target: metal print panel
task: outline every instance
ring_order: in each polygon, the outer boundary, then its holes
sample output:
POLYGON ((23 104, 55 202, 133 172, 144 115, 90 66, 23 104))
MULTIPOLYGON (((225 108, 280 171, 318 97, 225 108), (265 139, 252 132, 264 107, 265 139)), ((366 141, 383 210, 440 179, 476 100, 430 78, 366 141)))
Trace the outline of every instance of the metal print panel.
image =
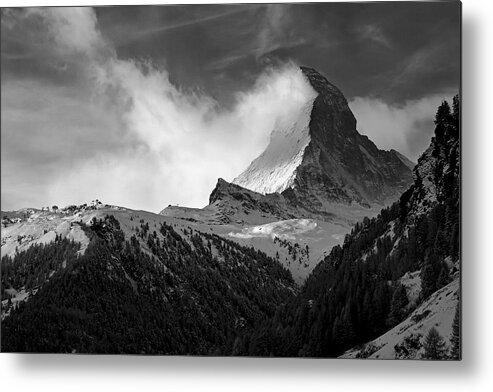
POLYGON ((1 10, 1 352, 99 353, 124 354, 455 360, 461 359, 460 324, 460 2, 183 5, 65 8, 5 8, 1 10))

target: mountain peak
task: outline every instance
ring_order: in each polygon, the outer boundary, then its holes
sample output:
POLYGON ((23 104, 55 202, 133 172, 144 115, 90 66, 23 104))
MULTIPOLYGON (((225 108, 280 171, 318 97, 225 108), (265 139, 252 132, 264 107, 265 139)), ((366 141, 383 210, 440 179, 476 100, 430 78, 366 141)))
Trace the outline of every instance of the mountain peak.
POLYGON ((215 201, 220 200, 226 195, 230 193, 236 189, 234 188, 236 188, 240 189, 241 188, 237 185, 230 183, 229 183, 222 178, 218 178, 218 180, 216 186, 212 192, 209 198, 209 204, 213 204, 215 201))
POLYGON ((327 95, 331 94, 341 99, 347 103, 347 102, 342 92, 324 76, 313 68, 302 66, 300 68, 304 76, 307 78, 311 85, 318 94, 327 95))
POLYGON ((349 205, 354 202, 366 207, 376 204, 385 205, 395 200, 407 187, 412 181, 411 164, 406 158, 396 152, 380 151, 371 140, 357 132, 355 118, 343 93, 324 76, 313 68, 302 66, 301 71, 316 92, 315 96, 300 106, 298 110, 290 112, 272 131, 270 143, 264 152, 252 162, 246 170, 232 181, 236 184, 259 193, 265 194, 277 192, 285 194, 294 204, 311 202, 310 210, 324 212, 328 207, 328 203, 341 203, 349 205))

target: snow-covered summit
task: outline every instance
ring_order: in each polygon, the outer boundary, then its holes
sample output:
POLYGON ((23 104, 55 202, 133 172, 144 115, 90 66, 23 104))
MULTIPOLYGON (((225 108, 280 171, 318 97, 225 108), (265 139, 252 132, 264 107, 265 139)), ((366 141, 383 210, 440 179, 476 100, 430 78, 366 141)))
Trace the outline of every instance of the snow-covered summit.
POLYGON ((304 151, 310 142, 309 129, 310 116, 314 99, 316 94, 313 91, 313 96, 296 110, 284 118, 277 122, 276 126, 271 134, 269 145, 263 153, 253 161, 245 171, 232 181, 233 183, 256 192, 264 194, 277 192, 280 193, 289 187, 293 185, 297 167, 302 163, 304 151))

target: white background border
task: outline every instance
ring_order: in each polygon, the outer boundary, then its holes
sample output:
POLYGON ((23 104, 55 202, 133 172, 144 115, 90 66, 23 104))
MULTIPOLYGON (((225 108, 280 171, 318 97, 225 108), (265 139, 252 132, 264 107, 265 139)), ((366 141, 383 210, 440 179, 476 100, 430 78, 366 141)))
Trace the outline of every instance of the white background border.
MULTIPOLYGON (((115 390, 136 392, 161 390, 182 391, 318 391, 343 390, 371 392, 391 389, 397 391, 488 391, 493 386, 493 306, 492 302, 493 270, 492 210, 493 190, 492 186, 493 132, 493 87, 492 83, 493 63, 493 0, 463 0, 463 127, 462 131, 463 193, 462 203, 463 243, 463 361, 456 363, 424 362, 276 359, 161 357, 57 355, 28 355, 0 354, 0 390, 5 391, 75 391, 94 392, 115 390)), ((161 1, 110 1, 84 0, 64 2, 60 1, 22 1, 0 0, 0 6, 130 4, 164 3, 161 1)), ((199 1, 180 1, 180 3, 199 3, 199 1)))

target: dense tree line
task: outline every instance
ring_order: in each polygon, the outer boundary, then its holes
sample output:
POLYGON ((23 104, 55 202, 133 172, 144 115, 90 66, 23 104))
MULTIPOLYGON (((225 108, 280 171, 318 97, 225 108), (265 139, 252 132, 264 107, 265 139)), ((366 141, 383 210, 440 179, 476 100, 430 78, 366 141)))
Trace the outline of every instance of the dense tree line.
POLYGON ((22 252, 16 253, 14 257, 7 255, 3 256, 1 260, 1 276, 2 300, 6 299, 10 297, 5 290, 12 289, 19 290, 24 289, 28 291, 40 286, 49 278, 51 274, 61 269, 65 263, 69 263, 76 258, 77 252, 80 248, 80 244, 57 235, 54 242, 47 244, 35 244, 22 252))

